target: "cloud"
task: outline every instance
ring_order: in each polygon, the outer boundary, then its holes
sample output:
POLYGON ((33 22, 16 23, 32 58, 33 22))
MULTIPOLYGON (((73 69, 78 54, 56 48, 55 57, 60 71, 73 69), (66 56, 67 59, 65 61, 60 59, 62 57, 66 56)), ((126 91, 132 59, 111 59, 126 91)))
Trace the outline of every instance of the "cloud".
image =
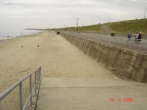
POLYGON ((71 26, 75 26, 76 22, 76 18, 78 17, 80 22, 81 22, 81 26, 83 24, 87 25, 92 24, 92 20, 95 23, 101 23, 108 22, 109 16, 110 14, 111 20, 112 21, 116 21, 129 19, 142 18, 145 4, 147 4, 146 0, 0 0, 0 21, 2 21, 2 23, 0 23, 0 25, 4 24, 7 28, 10 24, 15 26, 17 23, 17 27, 24 28, 34 27, 34 26, 42 28, 60 27, 64 25, 65 24, 71 26))

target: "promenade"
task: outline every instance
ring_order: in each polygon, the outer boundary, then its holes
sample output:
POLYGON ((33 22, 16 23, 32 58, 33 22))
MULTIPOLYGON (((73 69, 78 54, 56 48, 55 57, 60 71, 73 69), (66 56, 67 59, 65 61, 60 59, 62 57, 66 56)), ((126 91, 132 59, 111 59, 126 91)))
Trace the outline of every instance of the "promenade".
POLYGON ((90 33, 86 33, 78 32, 80 33, 74 32, 69 32, 67 31, 63 33, 65 33, 70 34, 68 35, 78 36, 78 37, 94 41, 108 44, 116 46, 123 48, 127 48, 128 49, 133 50, 147 54, 147 41, 146 39, 142 39, 141 42, 142 43, 135 43, 135 41, 133 37, 131 42, 128 42, 128 40, 127 35, 117 36, 118 35, 113 36, 107 35, 96 34, 90 33))
MULTIPOLYGON (((147 88, 147 84, 123 80, 119 79, 108 71, 100 64, 95 61, 91 58, 86 55, 76 47, 69 42, 61 36, 51 31, 47 31, 35 35, 31 35, 27 37, 18 38, 0 41, 0 51, 1 55, 0 60, 0 92, 2 92, 11 86, 21 78, 22 78, 33 71, 37 68, 41 66, 42 68, 42 78, 39 97, 38 100, 37 110, 146 110, 147 106, 147 93, 146 95, 147 88)), ((17 110, 19 106, 18 93, 18 89, 17 89, 0 102, 0 109, 5 110, 17 110)), ((28 93, 29 87, 23 86, 23 94, 28 96, 29 92, 28 93)))
POLYGON ((59 35, 54 35, 55 38, 49 40, 47 44, 53 44, 47 47, 50 48, 54 48, 54 52, 48 53, 48 57, 50 57, 50 67, 48 64, 48 73, 42 79, 38 103, 38 110, 125 110, 136 110, 140 109, 145 110, 147 107, 146 105, 147 101, 147 95, 146 93, 147 89, 147 85, 142 83, 133 82, 129 81, 121 80, 116 77, 103 68, 103 66, 99 64, 84 54, 78 49, 59 35), (55 75, 58 74, 57 78, 55 75), (56 42, 54 41, 56 38, 56 42))

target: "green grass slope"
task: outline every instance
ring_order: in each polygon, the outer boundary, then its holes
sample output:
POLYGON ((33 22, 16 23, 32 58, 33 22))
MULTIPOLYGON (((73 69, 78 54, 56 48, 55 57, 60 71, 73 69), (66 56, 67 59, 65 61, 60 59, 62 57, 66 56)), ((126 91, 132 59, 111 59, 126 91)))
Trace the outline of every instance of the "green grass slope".
MULTIPOLYGON (((98 32, 98 33, 102 31, 101 29, 101 25, 100 24, 96 24, 96 25, 82 26, 78 27, 78 31, 81 32, 98 32)), ((64 30, 62 27, 62 30, 71 31, 77 31, 77 27, 66 27, 64 30)))
POLYGON ((132 20, 117 22, 112 23, 108 24, 107 22, 107 26, 109 26, 109 28, 113 31, 115 31, 119 33, 128 33, 129 31, 134 32, 140 32, 141 31, 143 33, 147 33, 147 19, 142 19, 138 20, 132 20))
MULTIPOLYGON (((147 19, 138 19, 134 20, 130 20, 117 22, 105 23, 105 25, 110 31, 111 32, 117 33, 118 37, 120 35, 127 35, 127 34, 130 30, 132 33, 141 32, 142 32, 143 35, 146 40, 147 38, 147 19)), ((100 24, 95 24, 97 25, 82 26, 78 28, 78 31, 81 32, 89 32, 96 33, 105 34, 105 30, 102 29, 102 25, 100 24)), ((77 31, 77 27, 69 27, 65 28, 60 29, 62 30, 67 31, 77 31)))
POLYGON ((101 29, 100 25, 91 25, 87 26, 83 26, 79 28, 79 31, 92 31, 90 32, 94 31, 92 32, 97 32, 101 31, 101 29))

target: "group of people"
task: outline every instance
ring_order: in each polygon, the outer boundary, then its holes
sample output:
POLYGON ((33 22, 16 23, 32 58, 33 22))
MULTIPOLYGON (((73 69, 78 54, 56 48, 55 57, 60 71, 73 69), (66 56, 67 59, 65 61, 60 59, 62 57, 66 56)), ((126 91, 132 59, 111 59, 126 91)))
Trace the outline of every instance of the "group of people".
POLYGON ((142 36, 141 32, 131 33, 130 31, 128 34, 128 39, 127 43, 132 42, 136 43, 140 43, 142 38, 142 36))

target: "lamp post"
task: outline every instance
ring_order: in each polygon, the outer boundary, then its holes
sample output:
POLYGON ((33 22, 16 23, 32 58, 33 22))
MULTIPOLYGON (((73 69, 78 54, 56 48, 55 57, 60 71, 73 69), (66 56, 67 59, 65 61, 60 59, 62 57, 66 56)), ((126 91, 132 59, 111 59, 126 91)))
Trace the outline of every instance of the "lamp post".
POLYGON ((110 22, 110 13, 109 15, 109 24, 110 22))
POLYGON ((65 30, 65 23, 64 25, 64 32, 65 30))
POLYGON ((79 18, 77 18, 77 34, 78 32, 78 22, 79 18))
POLYGON ((144 20, 146 17, 146 4, 145 6, 144 15, 144 20))
POLYGON ((23 35, 22 30, 21 32, 21 38, 23 35))

